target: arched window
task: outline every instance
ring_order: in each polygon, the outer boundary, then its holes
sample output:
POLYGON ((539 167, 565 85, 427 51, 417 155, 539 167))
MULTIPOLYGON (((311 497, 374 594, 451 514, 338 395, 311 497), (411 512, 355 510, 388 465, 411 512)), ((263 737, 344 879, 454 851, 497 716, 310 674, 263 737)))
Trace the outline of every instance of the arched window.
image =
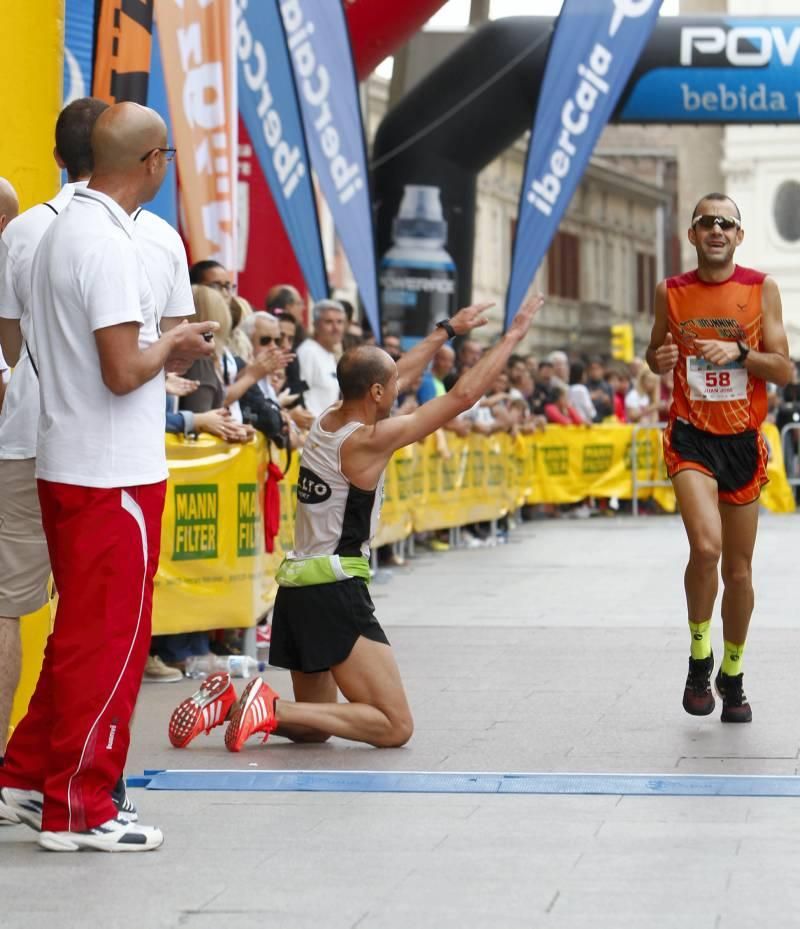
POLYGON ((783 182, 776 191, 773 209, 773 213, 775 224, 780 235, 786 242, 795 242, 800 240, 800 183, 792 180, 783 182))

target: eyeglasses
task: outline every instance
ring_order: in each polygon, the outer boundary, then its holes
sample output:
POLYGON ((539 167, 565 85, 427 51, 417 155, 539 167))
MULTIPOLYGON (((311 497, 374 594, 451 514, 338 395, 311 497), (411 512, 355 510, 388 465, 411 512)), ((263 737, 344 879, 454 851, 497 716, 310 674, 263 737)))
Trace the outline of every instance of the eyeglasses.
POLYGON ((693 218, 691 226, 695 227, 698 225, 707 230, 713 229, 716 224, 724 231, 728 231, 734 228, 739 229, 741 225, 740 221, 734 217, 721 215, 700 215, 693 218))
POLYGON ((267 336, 260 336, 259 339, 259 344, 263 346, 268 345, 275 343, 277 344, 281 337, 267 336))
POLYGON ((214 281, 212 282, 207 282, 207 286, 210 286, 220 291, 227 293, 231 293, 235 291, 236 285, 231 282, 214 281))
POLYGON ((153 152, 159 152, 163 153, 167 162, 172 162, 176 155, 178 149, 170 147, 156 147, 147 152, 140 158, 140 162, 144 162, 153 152))

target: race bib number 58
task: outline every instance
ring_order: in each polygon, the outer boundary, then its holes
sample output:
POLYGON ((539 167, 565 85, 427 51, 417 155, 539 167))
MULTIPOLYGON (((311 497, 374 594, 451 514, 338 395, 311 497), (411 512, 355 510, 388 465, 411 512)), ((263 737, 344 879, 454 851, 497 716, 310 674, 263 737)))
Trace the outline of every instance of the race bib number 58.
POLYGON ((745 368, 737 362, 732 362, 724 366, 716 366, 701 358, 690 355, 687 359, 687 379, 690 389, 690 399, 708 401, 729 401, 746 399, 747 393, 748 374, 745 368))

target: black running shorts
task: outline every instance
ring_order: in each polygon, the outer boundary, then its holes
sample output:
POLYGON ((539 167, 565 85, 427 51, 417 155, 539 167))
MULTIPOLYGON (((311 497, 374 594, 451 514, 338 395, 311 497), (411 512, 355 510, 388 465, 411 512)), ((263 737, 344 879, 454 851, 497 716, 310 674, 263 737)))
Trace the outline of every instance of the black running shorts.
POLYGON ((388 639, 374 615, 374 608, 366 582, 359 577, 337 582, 303 587, 279 587, 273 612, 269 658, 270 664, 274 666, 309 673, 325 671, 342 662, 348 657, 359 636, 388 645, 388 639))
POLYGON ((743 505, 758 499, 761 487, 767 482, 766 469, 768 454, 760 431, 750 430, 738 434, 720 435, 705 432, 680 419, 674 419, 664 433, 664 453, 669 477, 687 469, 698 470, 714 478, 717 482, 720 502, 743 505))

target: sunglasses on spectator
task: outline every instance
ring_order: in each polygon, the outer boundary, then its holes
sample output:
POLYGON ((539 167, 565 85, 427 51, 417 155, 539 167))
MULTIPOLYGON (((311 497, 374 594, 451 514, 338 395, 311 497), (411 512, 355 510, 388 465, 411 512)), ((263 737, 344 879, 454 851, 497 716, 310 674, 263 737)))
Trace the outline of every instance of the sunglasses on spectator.
POLYGON ((236 287, 237 286, 230 282, 215 281, 211 282, 207 282, 207 286, 210 286, 220 291, 224 291, 226 293, 231 293, 235 291, 236 287))
POLYGON ((727 231, 732 229, 741 227, 740 221, 734 217, 721 215, 700 215, 693 218, 692 225, 694 227, 698 225, 707 230, 713 229, 714 225, 718 225, 722 230, 727 231))
POLYGON ((140 162, 144 162, 153 152, 157 151, 163 153, 167 162, 171 162, 175 157, 178 149, 171 147, 156 147, 147 152, 140 158, 140 162))
POLYGON ((267 335, 259 337, 259 344, 263 346, 270 345, 274 343, 277 344, 280 340, 281 336, 265 336, 267 335))

